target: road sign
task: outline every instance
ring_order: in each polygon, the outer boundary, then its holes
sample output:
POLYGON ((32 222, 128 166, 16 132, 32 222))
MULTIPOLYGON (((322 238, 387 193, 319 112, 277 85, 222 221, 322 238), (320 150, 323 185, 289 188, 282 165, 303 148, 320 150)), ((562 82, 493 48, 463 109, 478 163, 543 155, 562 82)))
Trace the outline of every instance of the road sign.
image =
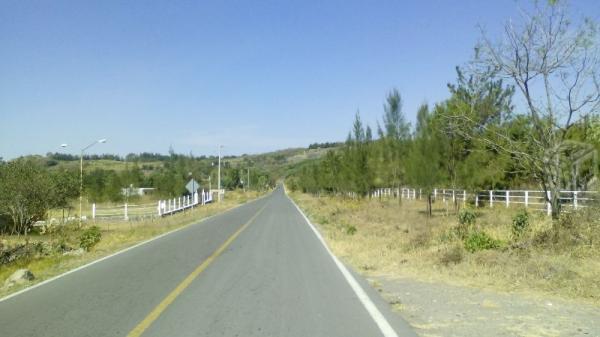
POLYGON ((186 188, 190 193, 191 194, 195 193, 200 187, 199 183, 193 179, 192 179, 186 184, 186 188))

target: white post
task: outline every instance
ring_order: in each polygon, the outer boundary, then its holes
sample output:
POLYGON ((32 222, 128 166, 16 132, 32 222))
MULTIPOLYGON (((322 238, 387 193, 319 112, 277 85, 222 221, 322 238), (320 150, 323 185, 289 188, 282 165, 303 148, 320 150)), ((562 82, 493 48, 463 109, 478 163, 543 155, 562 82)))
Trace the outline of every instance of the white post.
POLYGON ((158 212, 158 216, 161 216, 161 203, 162 203, 159 199, 157 208, 158 212))
POLYGON ((94 202, 92 205, 92 219, 96 220, 95 219, 96 215, 96 205, 94 202))
POLYGON ((505 197, 506 201, 505 199, 506 203, 506 207, 508 208, 510 203, 510 194, 509 190, 506 190, 506 199, 505 197))
POLYGON ((445 196, 446 198, 446 192, 444 188, 442 192, 443 196, 443 202, 447 201, 446 200, 445 196))
POLYGON ((419 189, 419 200, 423 199, 422 198, 422 189, 419 189))
POLYGON ((479 193, 477 192, 475 196, 475 205, 477 209, 479 206, 479 193))
POLYGON ((489 192, 489 207, 492 208, 493 206, 493 192, 491 189, 489 192))
POLYGON ((466 205, 466 190, 463 190, 463 207, 467 206, 466 205))
POLYGON ((124 219, 127 220, 128 220, 128 205, 129 204, 125 203, 124 208, 124 219))
POLYGON ((525 208, 528 208, 529 200, 529 191, 526 190, 525 193, 525 208))
POLYGON ((578 208, 578 201, 577 197, 578 193, 579 192, 575 191, 573 193, 573 206, 576 211, 578 208))
POLYGON ((434 200, 437 200, 437 188, 435 188, 434 191, 434 200))
POLYGON ((455 203, 456 201, 455 191, 453 188, 452 193, 452 202, 455 203))
POLYGON ((547 207, 547 215, 550 216, 552 211, 552 207, 550 202, 551 198, 551 192, 549 191, 547 191, 547 200, 548 198, 547 207))

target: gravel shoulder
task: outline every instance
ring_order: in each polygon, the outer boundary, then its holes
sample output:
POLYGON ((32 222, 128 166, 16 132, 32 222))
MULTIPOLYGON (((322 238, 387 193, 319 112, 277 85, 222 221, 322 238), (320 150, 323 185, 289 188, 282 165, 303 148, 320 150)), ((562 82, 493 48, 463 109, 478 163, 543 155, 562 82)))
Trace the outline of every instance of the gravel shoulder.
POLYGON ((460 336, 465 337, 474 336, 600 336, 600 308, 592 305, 539 296, 532 296, 513 293, 500 293, 492 291, 438 283, 432 283, 406 278, 395 278, 383 276, 369 276, 369 281, 394 308, 397 312, 413 326, 418 334, 424 337, 447 336, 460 336))

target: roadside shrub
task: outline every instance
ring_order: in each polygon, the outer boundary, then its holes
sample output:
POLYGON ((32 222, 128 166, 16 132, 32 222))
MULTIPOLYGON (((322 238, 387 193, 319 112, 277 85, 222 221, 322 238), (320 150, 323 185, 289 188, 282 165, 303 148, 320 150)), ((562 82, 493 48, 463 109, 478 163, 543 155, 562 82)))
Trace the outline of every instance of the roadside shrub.
POLYGON ((446 266, 450 265, 451 264, 456 264, 460 263, 463 259, 464 255, 464 249, 462 246, 458 245, 452 245, 452 246, 448 248, 443 251, 440 257, 440 263, 446 266))
POLYGON ((528 231, 529 227, 529 214, 524 208, 514 216, 512 220, 512 232, 513 238, 517 239, 522 237, 524 233, 528 231))
POLYGON ((465 239, 471 231, 476 219, 476 214, 472 209, 468 208, 463 208, 458 215, 458 225, 455 229, 457 236, 461 239, 465 239))
POLYGON ((476 216, 475 212, 472 209, 468 208, 464 208, 462 209, 461 209, 458 215, 459 224, 465 226, 471 226, 475 224, 476 216))
POLYGON ((352 225, 348 225, 346 228, 346 234, 350 235, 354 235, 357 231, 357 228, 356 227, 352 225))
POLYGON ((464 241, 464 246, 466 250, 472 253, 478 251, 482 250, 498 248, 500 245, 500 241, 493 238, 484 232, 482 231, 471 231, 464 241))
POLYGON ((92 226, 84 231, 80 236, 80 247, 88 251, 94 246, 101 240, 101 232, 99 227, 97 226, 92 226))

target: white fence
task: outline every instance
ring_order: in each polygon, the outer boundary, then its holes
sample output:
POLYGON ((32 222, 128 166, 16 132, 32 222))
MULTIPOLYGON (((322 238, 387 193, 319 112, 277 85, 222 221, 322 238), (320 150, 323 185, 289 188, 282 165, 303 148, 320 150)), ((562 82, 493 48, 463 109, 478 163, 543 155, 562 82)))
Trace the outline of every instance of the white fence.
POLYGON ((91 216, 93 220, 127 220, 159 217, 169 215, 194 207, 204 205, 213 201, 211 193, 202 191, 193 195, 188 195, 176 198, 164 200, 160 200, 156 203, 146 204, 126 204, 105 207, 97 205, 93 202, 92 206, 92 214, 91 216))
POLYGON ((193 197, 189 195, 182 197, 158 201, 158 205, 157 208, 159 216, 164 216, 173 214, 198 205, 204 205, 213 201, 211 193, 203 191, 199 194, 198 192, 194 193, 193 197))
MULTIPOLYGON (((552 211, 551 205, 548 201, 551 197, 550 192, 534 190, 487 190, 470 193, 463 189, 442 189, 434 188, 431 194, 433 200, 437 201, 457 203, 465 204, 472 201, 477 208, 486 205, 489 207, 500 206, 509 207, 512 205, 518 205, 535 210, 545 211, 549 216, 552 211)), ((564 190, 560 192, 559 198, 562 207, 568 208, 576 210, 583 207, 587 207, 591 202, 598 199, 598 191, 572 191, 564 190)), ((386 197, 408 199, 413 200, 427 198, 422 189, 410 188, 382 188, 374 190, 370 196, 374 198, 386 197)))

